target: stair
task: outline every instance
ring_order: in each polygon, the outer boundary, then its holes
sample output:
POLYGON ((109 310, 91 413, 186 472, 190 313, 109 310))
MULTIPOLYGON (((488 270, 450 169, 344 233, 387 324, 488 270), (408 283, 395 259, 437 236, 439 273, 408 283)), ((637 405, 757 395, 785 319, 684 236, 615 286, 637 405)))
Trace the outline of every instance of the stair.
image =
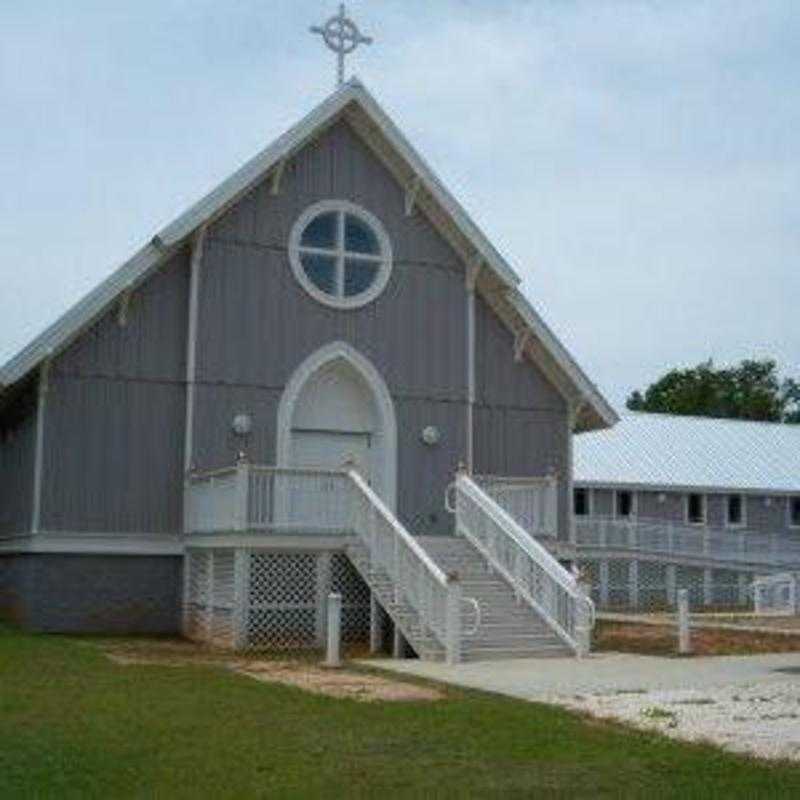
POLYGON ((408 604, 395 602, 394 583, 383 569, 377 569, 369 565, 368 552, 366 547, 360 544, 350 544, 347 549, 347 554, 352 564, 373 592, 380 605, 389 616, 419 657, 420 659, 430 661, 442 661, 445 657, 445 648, 437 639, 426 632, 416 611, 408 604))
MULTIPOLYGON (((572 656, 573 652, 527 604, 517 602, 512 590, 502 578, 488 569, 486 561, 468 541, 459 537, 429 536, 416 539, 444 571, 459 573, 463 598, 474 598, 480 606, 481 620, 477 630, 471 633, 475 620, 474 610, 469 603, 463 603, 461 660, 465 662, 519 658, 572 656)), ((394 604, 394 586, 388 574, 368 569, 367 550, 360 544, 348 547, 348 554, 355 567, 375 593, 379 602, 393 620, 420 658, 426 660, 444 660, 444 649, 438 641, 424 633, 416 612, 404 603, 394 604)))

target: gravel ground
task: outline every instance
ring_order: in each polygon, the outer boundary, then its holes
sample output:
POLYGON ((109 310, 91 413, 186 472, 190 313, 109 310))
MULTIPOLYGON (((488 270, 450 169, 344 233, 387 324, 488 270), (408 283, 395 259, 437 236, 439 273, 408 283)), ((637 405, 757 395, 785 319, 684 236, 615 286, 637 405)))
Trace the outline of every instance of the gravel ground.
POLYGON ((800 682, 788 679, 766 685, 726 686, 696 690, 624 691, 611 694, 576 695, 572 696, 554 695, 549 698, 551 702, 604 718, 612 718, 644 729, 657 730, 671 737, 692 741, 710 741, 729 750, 756 755, 763 758, 782 758, 800 761, 800 682))
POLYGON ((371 665, 466 687, 491 691, 523 699, 560 705, 605 718, 612 718, 638 727, 657 730, 678 739, 710 741, 724 748, 765 758, 786 758, 800 761, 800 658, 798 654, 673 658, 613 653, 598 653, 584 659, 524 659, 449 666, 445 664, 407 660, 369 661, 371 665))

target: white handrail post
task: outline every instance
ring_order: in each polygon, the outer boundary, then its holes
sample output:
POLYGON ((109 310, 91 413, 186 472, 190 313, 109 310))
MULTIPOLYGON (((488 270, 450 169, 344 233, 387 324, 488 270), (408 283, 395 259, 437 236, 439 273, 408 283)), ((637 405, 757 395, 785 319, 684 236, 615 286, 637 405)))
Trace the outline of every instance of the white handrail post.
POLYGON ((341 666, 341 649, 340 645, 341 637, 341 626, 342 598, 341 594, 335 593, 328 594, 327 611, 327 648, 325 665, 329 667, 337 667, 341 666))
POLYGON ((800 573, 791 573, 792 583, 792 607, 791 609, 794 615, 800 614, 800 573))
POLYGON ((250 466, 245 457, 241 457, 237 460, 236 469, 235 505, 234 522, 234 530, 243 531, 248 528, 249 510, 249 486, 250 466))
POLYGON ((592 621, 592 602, 590 596, 590 590, 591 584, 587 575, 581 573, 576 580, 576 585, 579 593, 584 601, 576 603, 576 614, 575 637, 577 645, 576 654, 578 658, 588 655, 591 649, 592 621))
POLYGON ((248 622, 248 586, 249 552, 239 548, 234 553, 234 648, 239 651, 246 648, 248 636, 247 626, 248 622))
POLYGON ((446 658, 448 664, 458 664, 461 659, 461 613, 462 589, 458 573, 449 573, 447 591, 447 628, 446 658))
POLYGON ((677 593, 678 631, 678 652, 683 655, 691 653, 691 645, 689 619, 689 593, 688 589, 680 589, 677 593))

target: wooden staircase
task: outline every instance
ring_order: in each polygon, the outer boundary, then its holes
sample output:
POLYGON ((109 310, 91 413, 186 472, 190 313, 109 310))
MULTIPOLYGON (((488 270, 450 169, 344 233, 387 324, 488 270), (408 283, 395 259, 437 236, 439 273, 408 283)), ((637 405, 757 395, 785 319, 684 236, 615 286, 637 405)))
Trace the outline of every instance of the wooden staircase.
MULTIPOLYGON (((512 589, 504 579, 490 569, 485 559, 468 541, 459 537, 429 536, 416 539, 444 572, 458 574, 463 598, 461 614, 462 633, 459 660, 464 662, 536 657, 573 656, 573 652, 529 605, 518 602, 512 589)), ((348 547, 348 557, 375 594, 376 598, 419 657, 425 660, 444 660, 445 650, 441 643, 425 629, 413 608, 403 601, 401 593, 396 593, 393 581, 383 570, 370 568, 366 546, 355 544, 348 547)))

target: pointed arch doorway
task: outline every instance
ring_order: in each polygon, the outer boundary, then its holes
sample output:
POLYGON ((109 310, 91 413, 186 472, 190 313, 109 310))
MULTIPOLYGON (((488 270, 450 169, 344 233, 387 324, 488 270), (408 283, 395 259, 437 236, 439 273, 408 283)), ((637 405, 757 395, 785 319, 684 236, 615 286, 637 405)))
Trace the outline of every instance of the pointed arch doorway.
POLYGON ((396 508, 397 429, 393 401, 383 379, 368 359, 345 342, 334 342, 313 353, 296 370, 285 389, 279 405, 277 459, 279 466, 338 469, 352 459, 376 492, 391 509, 396 508))

